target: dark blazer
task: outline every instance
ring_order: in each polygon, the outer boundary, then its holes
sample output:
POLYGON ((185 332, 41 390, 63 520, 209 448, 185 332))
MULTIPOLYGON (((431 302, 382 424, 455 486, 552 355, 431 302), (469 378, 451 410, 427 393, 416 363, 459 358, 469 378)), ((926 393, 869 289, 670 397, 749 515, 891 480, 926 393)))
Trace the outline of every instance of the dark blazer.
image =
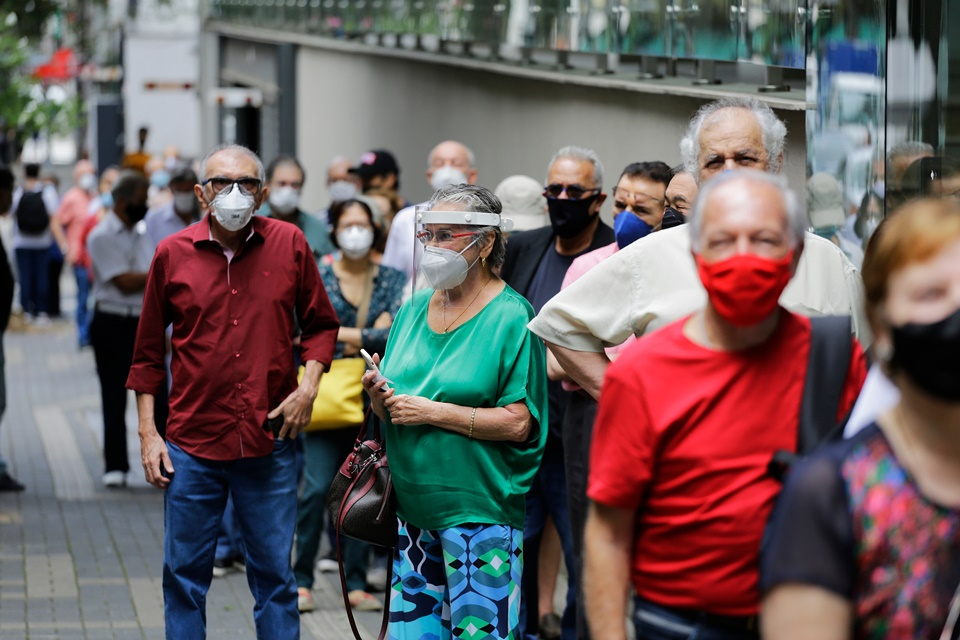
MULTIPOLYGON (((555 235, 551 225, 541 228, 513 234, 508 238, 506 256, 500 277, 515 290, 525 297, 539 265, 547 250, 555 240, 555 235)), ((601 221, 596 229, 588 251, 592 251, 615 242, 615 231, 601 221)))

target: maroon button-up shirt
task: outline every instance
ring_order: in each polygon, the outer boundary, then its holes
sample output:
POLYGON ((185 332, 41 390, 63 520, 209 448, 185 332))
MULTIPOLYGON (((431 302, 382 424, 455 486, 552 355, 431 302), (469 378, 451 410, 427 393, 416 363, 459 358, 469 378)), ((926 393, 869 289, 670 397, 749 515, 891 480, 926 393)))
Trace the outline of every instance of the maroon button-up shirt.
POLYGON ((209 215, 200 222, 161 241, 150 268, 127 387, 138 392, 156 394, 165 383, 164 328, 172 323, 172 385, 166 438, 190 454, 210 460, 230 460, 267 455, 273 451, 273 436, 262 428, 268 412, 278 406, 298 386, 292 356, 295 314, 301 330, 301 361, 317 360, 328 368, 333 357, 339 323, 325 291, 313 255, 301 231, 295 225, 254 215, 252 233, 231 261, 210 234, 209 215))

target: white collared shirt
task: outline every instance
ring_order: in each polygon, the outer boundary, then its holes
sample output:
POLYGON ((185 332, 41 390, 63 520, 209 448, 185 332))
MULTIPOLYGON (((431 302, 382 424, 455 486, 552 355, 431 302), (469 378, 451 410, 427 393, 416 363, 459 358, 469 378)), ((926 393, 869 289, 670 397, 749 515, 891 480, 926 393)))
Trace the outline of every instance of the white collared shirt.
POLYGON ((146 232, 146 225, 142 222, 129 229, 111 209, 91 232, 86 243, 93 268, 94 279, 93 294, 96 302, 130 306, 138 308, 142 306, 143 290, 127 293, 121 291, 112 281, 115 277, 127 273, 148 273, 153 258, 155 247, 146 232))
MULTIPOLYGON (((690 228, 684 225, 647 235, 605 260, 550 300, 528 327, 546 341, 577 351, 600 352, 605 348, 621 344, 631 335, 641 336, 703 308, 707 300, 691 251, 690 228)), ((797 271, 780 298, 781 304, 790 311, 805 315, 851 315, 854 332, 865 349, 872 341, 863 305, 863 284, 859 272, 835 244, 807 232, 797 271)))

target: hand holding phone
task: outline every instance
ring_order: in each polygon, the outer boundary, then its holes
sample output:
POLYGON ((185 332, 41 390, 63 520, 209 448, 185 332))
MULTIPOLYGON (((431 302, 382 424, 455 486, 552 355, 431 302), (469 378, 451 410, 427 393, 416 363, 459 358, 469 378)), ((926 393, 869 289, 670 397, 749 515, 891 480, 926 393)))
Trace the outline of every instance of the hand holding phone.
POLYGON ((393 384, 392 382, 384 377, 380 371, 379 368, 370 355, 364 349, 360 349, 360 355, 365 361, 369 369, 375 373, 374 384, 382 381, 386 384, 380 387, 380 391, 384 392, 388 390, 387 383, 393 384))

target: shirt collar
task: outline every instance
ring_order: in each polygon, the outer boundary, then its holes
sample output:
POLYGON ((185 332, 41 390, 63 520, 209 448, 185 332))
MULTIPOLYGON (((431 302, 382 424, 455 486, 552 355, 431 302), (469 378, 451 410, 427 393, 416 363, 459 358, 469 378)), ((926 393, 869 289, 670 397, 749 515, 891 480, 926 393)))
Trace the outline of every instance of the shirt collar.
MULTIPOLYGON (((212 230, 210 220, 212 213, 208 213, 196 223, 191 226, 192 232, 192 240, 195 245, 207 242, 218 244, 212 235, 212 230)), ((252 217, 250 230, 245 242, 250 240, 256 236, 263 240, 264 236, 264 219, 260 216, 255 215, 252 217)))

